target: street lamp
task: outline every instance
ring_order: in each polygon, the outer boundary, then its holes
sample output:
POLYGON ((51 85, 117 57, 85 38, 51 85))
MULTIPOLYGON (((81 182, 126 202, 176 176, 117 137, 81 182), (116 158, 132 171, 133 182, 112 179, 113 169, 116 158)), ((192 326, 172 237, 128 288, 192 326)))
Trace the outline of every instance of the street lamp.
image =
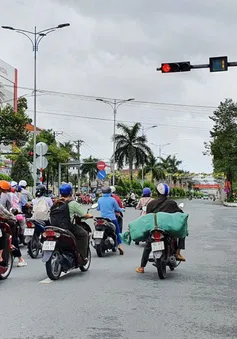
POLYGON ((36 26, 35 25, 34 31, 30 31, 16 28, 9 26, 0 26, 4 29, 12 30, 25 36, 29 39, 32 44, 34 55, 34 117, 33 121, 34 125, 34 140, 33 153, 34 151, 33 160, 33 176, 34 182, 33 191, 35 194, 36 188, 37 175, 36 162, 36 137, 37 133, 36 128, 36 99, 37 91, 36 86, 37 88, 36 75, 36 68, 37 54, 40 41, 46 36, 50 33, 54 32, 55 30, 70 26, 69 22, 68 23, 60 24, 57 26, 38 31, 37 30, 36 26))
POLYGON ((161 158, 161 153, 162 149, 166 146, 171 145, 171 143, 161 144, 157 144, 159 145, 152 143, 151 144, 159 148, 159 158, 161 158))
POLYGON ((118 107, 127 102, 135 100, 135 98, 131 98, 123 100, 119 100, 115 99, 112 101, 99 98, 96 99, 96 100, 107 104, 112 107, 113 111, 114 119, 113 136, 114 136, 113 141, 113 156, 112 160, 113 174, 113 185, 115 185, 115 152, 116 146, 115 142, 116 126, 116 121, 117 111, 118 107))
MULTIPOLYGON (((147 131, 154 128, 158 127, 158 125, 154 125, 147 128, 144 128, 144 125, 142 128, 142 136, 144 136, 146 131, 147 131)), ((144 164, 142 164, 142 188, 144 185, 144 164)))

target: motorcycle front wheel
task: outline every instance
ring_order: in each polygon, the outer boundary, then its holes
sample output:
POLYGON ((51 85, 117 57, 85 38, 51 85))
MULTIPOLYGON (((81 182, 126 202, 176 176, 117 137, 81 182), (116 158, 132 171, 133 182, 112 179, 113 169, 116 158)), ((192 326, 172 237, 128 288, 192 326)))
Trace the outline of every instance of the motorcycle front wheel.
POLYGON ((58 280, 60 277, 62 270, 62 266, 60 262, 60 254, 57 250, 55 251, 54 251, 51 257, 46 263, 46 271, 49 278, 49 279, 54 280, 58 280))
POLYGON ((162 254, 161 258, 156 260, 157 273, 158 273, 159 278, 163 280, 164 279, 166 278, 166 264, 164 256, 162 254))

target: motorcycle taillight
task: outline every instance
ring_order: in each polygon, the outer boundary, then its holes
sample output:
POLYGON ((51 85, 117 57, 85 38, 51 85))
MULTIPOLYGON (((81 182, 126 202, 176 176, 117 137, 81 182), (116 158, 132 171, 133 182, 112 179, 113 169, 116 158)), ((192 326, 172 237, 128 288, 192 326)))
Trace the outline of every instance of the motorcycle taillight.
POLYGON ((160 232, 156 231, 154 232, 153 232, 152 236, 155 241, 160 241, 162 237, 162 234, 160 232))
POLYGON ((97 219, 99 220, 96 220, 97 225, 104 225, 105 223, 105 221, 101 219, 97 219))
POLYGON ((34 226, 32 222, 31 221, 27 221, 26 223, 28 228, 33 228, 34 226))

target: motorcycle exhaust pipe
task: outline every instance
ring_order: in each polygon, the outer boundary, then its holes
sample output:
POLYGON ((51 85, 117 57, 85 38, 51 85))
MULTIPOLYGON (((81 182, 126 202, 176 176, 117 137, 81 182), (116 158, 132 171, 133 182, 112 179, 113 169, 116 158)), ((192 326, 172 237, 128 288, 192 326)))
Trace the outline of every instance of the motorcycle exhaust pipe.
POLYGON ((175 256, 170 256, 169 258, 169 262, 172 266, 176 266, 176 260, 175 256))

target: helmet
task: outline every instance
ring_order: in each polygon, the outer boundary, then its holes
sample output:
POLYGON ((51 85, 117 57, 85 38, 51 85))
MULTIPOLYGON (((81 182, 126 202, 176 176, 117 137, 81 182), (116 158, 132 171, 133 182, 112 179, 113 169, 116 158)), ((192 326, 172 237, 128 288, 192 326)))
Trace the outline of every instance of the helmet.
POLYGON ((70 184, 66 183, 65 183, 61 185, 59 190, 61 195, 66 197, 71 195, 72 191, 72 188, 70 184))
POLYGON ((5 180, 0 180, 0 189, 5 190, 3 191, 8 191, 11 187, 10 183, 5 180))
POLYGON ((115 193, 116 189, 114 186, 110 186, 111 192, 111 193, 115 193))
POLYGON ((149 187, 145 187, 143 190, 143 196, 150 196, 152 192, 151 191, 149 187))
POLYGON ((157 186, 157 190, 160 195, 168 196, 166 195, 168 195, 170 190, 169 186, 165 183, 159 183, 157 186))
POLYGON ((15 181, 11 181, 10 185, 11 185, 12 188, 15 188, 17 186, 17 182, 15 181))
POLYGON ((106 187, 102 187, 102 189, 101 189, 103 194, 110 194, 111 192, 111 187, 107 186, 106 187))
POLYGON ((27 182, 25 180, 21 180, 19 183, 19 186, 23 187, 27 187, 27 182))
POLYGON ((46 192, 46 187, 43 185, 38 185, 36 188, 36 196, 39 197, 43 196, 46 192))
POLYGON ((22 191, 22 187, 19 185, 18 184, 15 188, 17 192, 21 192, 22 191))

